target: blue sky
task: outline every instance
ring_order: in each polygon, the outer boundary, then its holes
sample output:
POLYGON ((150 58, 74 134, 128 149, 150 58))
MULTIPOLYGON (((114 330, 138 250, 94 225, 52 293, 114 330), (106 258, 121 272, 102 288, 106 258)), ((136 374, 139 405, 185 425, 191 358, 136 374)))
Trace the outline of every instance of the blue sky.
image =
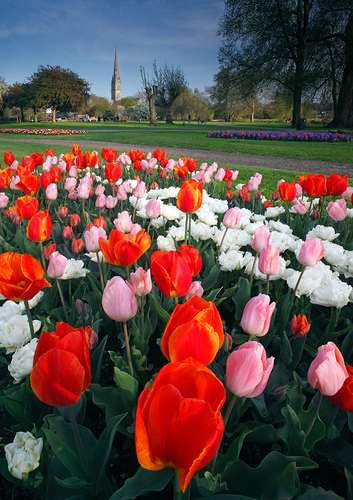
POLYGON ((147 74, 152 75, 154 59, 160 69, 166 64, 181 67, 190 87, 203 91, 205 86, 212 85, 214 76, 218 70, 217 54, 222 40, 216 34, 219 19, 225 10, 223 0, 37 0, 1 0, 0 31, 0 75, 9 84, 22 82, 36 71, 39 65, 57 65, 72 70, 91 84, 91 92, 99 96, 110 98, 110 84, 113 70, 115 47, 117 45, 119 70, 122 83, 122 97, 132 96, 141 89, 140 66, 144 67, 147 74))

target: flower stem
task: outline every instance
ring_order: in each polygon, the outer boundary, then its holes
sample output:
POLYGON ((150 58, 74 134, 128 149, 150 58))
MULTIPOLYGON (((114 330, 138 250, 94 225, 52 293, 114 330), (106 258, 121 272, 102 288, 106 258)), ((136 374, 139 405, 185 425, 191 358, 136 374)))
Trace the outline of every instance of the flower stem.
POLYGON ((186 213, 185 224, 185 239, 184 244, 187 245, 187 235, 188 223, 188 219, 189 215, 190 214, 186 213))
POLYGON ((56 278, 56 282, 60 298, 63 307, 65 319, 66 323, 69 323, 69 320, 67 312, 65 305, 64 299, 61 288, 59 282, 58 278, 56 278))
POLYGON ((32 318, 29 305, 28 300, 26 300, 24 301, 25 305, 25 308, 28 320, 30 330, 31 338, 32 340, 35 336, 35 335, 32 318))
POLYGON ((99 252, 96 252, 97 257, 97 261, 100 275, 101 286, 102 288, 102 292, 104 292, 104 281, 103 277, 102 268, 99 256, 99 252))
POLYGON ((256 261, 258 257, 259 253, 258 250, 255 255, 255 256, 252 268, 250 280, 250 291, 252 287, 253 280, 255 269, 256 261))
POLYGON ((323 397, 322 393, 320 391, 317 398, 317 399, 315 403, 314 411, 313 412, 309 423, 307 429, 305 433, 305 437, 306 439, 309 435, 311 431, 317 417, 323 397))
POLYGON ((126 351, 131 376, 133 376, 133 371, 131 354, 128 335, 127 326, 126 322, 123 322, 124 336, 125 337, 126 351))
POLYGON ((141 332, 140 332, 143 337, 144 327, 144 298, 145 297, 141 296, 141 332))
POLYGON ((91 479, 91 472, 88 463, 84 448, 81 437, 78 427, 75 415, 72 404, 67 407, 69 418, 71 423, 75 441, 76 446, 78 451, 79 457, 85 471, 86 477, 91 479))
POLYGON ((266 291, 266 295, 269 295, 269 287, 270 275, 267 275, 266 291))
POLYGON ((217 266, 219 262, 219 257, 221 250, 226 234, 228 230, 228 227, 226 228, 221 241, 218 252, 216 262, 217 266))
POLYGON ((234 393, 232 397, 232 398, 228 406, 226 413, 224 417, 224 428, 225 430, 230 415, 235 403, 237 399, 237 397, 234 393))
POLYGON ((40 243, 41 257, 42 262, 42 266, 45 272, 46 272, 46 265, 45 261, 43 245, 42 246, 42 241, 38 242, 40 243))

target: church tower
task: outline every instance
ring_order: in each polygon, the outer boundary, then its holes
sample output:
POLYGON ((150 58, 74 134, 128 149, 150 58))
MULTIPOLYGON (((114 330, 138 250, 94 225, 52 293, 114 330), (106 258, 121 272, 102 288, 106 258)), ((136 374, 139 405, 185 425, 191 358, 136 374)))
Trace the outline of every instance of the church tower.
POLYGON ((122 98, 122 86, 118 68, 117 52, 117 48, 115 48, 115 54, 114 71, 113 76, 111 82, 111 99, 112 99, 114 103, 121 102, 122 98))

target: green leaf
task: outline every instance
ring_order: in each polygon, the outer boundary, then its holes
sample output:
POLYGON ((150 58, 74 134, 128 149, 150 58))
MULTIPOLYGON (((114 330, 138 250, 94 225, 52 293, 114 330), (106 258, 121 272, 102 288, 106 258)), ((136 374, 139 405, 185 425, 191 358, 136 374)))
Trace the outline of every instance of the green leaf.
POLYGON ((174 476, 174 469, 168 468, 167 467, 159 471, 151 471, 140 467, 136 474, 131 478, 127 479, 123 487, 116 491, 110 498, 110 500, 132 500, 151 491, 162 491, 174 476))
POLYGON ((283 331, 283 334, 281 347, 280 354, 280 358, 285 365, 288 366, 292 363, 293 356, 291 346, 285 331, 283 331))
POLYGON ((227 483, 229 493, 247 496, 251 498, 259 499, 263 496, 272 500, 288 500, 293 498, 295 492, 297 477, 297 471, 316 468, 317 464, 309 459, 304 457, 292 456, 285 456, 276 451, 272 451, 266 456, 258 467, 252 468, 240 460, 235 461, 225 472, 221 478, 227 483))
POLYGON ((304 446, 305 438, 305 434, 301 427, 300 421, 297 415, 291 407, 288 405, 282 409, 282 413, 286 420, 286 424, 285 424, 280 431, 285 445, 285 454, 290 456, 297 455, 307 457, 308 455, 306 451, 304 446))
POLYGON ((196 476, 197 485, 199 493, 206 497, 211 496, 215 493, 225 491, 227 491, 227 486, 225 482, 223 482, 220 474, 213 476, 208 470, 204 474, 204 478, 200 478, 196 476))
POLYGON ((114 380, 117 386, 122 392, 129 401, 133 401, 137 400, 138 392, 138 381, 133 377, 129 374, 123 371, 116 367, 114 367, 114 380))
MULTIPOLYGON (((310 451, 315 445, 319 441, 325 437, 326 432, 326 428, 324 424, 318 416, 317 416, 310 432, 305 441, 305 447, 304 445, 306 451, 310 451)), ((309 407, 308 411, 301 411, 298 416, 299 422, 300 420, 301 428, 305 431, 308 426, 315 408, 314 400, 312 400, 309 407)))
POLYGON ((241 277, 238 281, 238 288, 236 293, 232 296, 232 300, 235 305, 235 312, 234 317, 235 321, 240 322, 244 309, 251 296, 250 284, 247 278, 241 277))
MULTIPOLYGON (((110 419, 109 423, 102 433, 98 440, 92 455, 92 462, 94 465, 94 469, 96 480, 96 493, 102 495, 104 490, 108 488, 108 484, 111 486, 109 482, 107 482, 107 478, 105 474, 105 468, 111 452, 114 436, 118 426, 123 419, 125 415, 119 415, 110 419)), ((104 498, 108 497, 105 493, 104 498)))
POLYGON ((93 485, 91 484, 93 483, 88 483, 88 482, 80 478, 74 477, 70 477, 66 479, 62 480, 57 477, 55 477, 56 482, 61 486, 68 489, 78 489, 93 485))
POLYGON ((85 479, 85 473, 82 465, 79 459, 72 449, 67 446, 55 433, 48 429, 44 428, 43 427, 43 431, 47 440, 49 443, 54 453, 57 457, 73 476, 78 478, 85 479))
MULTIPOLYGON (((115 417, 126 413, 128 410, 126 406, 124 398, 120 390, 116 387, 102 387, 98 384, 91 384, 87 390, 92 393, 92 399, 93 403, 103 410, 105 414, 106 423, 109 424, 110 420, 115 417)), ((119 427, 119 431, 122 431, 121 427, 119 427)))
POLYGON ((91 358, 91 364, 92 382, 94 383, 98 383, 100 379, 102 362, 105 347, 108 339, 108 335, 106 335, 99 344, 94 350, 94 351, 91 358))
POLYGON ((202 279, 201 283, 204 290, 205 291, 209 290, 210 288, 214 288, 216 282, 218 277, 221 272, 220 266, 214 266, 213 268, 212 266, 210 273, 206 277, 202 279))
MULTIPOLYGON (((319 487, 317 489, 311 490, 298 497, 297 500, 344 500, 344 498, 338 495, 332 491, 325 491, 323 488, 319 487)), ((349 500, 351 499, 346 499, 349 500)))
POLYGON ((215 474, 219 474, 223 475, 223 474, 227 467, 229 467, 234 461, 238 459, 244 440, 247 435, 252 432, 249 430, 244 430, 242 434, 232 441, 231 445, 227 451, 217 462, 215 468, 215 474))
POLYGON ((152 309, 156 312, 160 319, 166 324, 169 320, 170 316, 166 310, 162 307, 155 297, 151 294, 149 294, 149 298, 152 309))

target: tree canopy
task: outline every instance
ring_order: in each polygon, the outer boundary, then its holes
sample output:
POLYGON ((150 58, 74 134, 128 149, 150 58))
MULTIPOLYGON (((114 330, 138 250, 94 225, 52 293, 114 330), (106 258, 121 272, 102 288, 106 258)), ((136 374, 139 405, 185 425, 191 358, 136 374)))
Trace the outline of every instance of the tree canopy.
POLYGON ((32 107, 41 108, 51 108, 53 112, 53 121, 55 121, 55 115, 57 110, 64 112, 71 111, 75 111, 86 104, 90 94, 90 84, 85 80, 81 78, 75 73, 69 69, 65 69, 58 66, 47 66, 38 66, 38 71, 30 77, 28 83, 32 98, 32 107))
POLYGON ((166 64, 163 69, 159 70, 157 79, 159 91, 157 97, 156 104, 164 108, 166 116, 166 123, 173 123, 171 109, 176 100, 187 87, 187 82, 183 72, 180 67, 175 68, 166 64))
MULTIPOLYGON (((351 21, 353 8, 351 0, 279 0, 225 0, 225 13, 220 20, 219 33, 223 38, 219 55, 220 69, 230 71, 234 82, 246 82, 248 89, 262 88, 271 86, 276 92, 280 86, 289 89, 292 94, 293 104, 292 127, 299 121, 303 95, 310 92, 318 93, 323 92, 324 85, 333 85, 332 64, 341 69, 335 72, 334 82, 340 87, 340 96, 344 87, 344 76, 352 66, 352 34, 351 21)), ((345 105, 347 107, 347 97, 344 97, 345 105)))

